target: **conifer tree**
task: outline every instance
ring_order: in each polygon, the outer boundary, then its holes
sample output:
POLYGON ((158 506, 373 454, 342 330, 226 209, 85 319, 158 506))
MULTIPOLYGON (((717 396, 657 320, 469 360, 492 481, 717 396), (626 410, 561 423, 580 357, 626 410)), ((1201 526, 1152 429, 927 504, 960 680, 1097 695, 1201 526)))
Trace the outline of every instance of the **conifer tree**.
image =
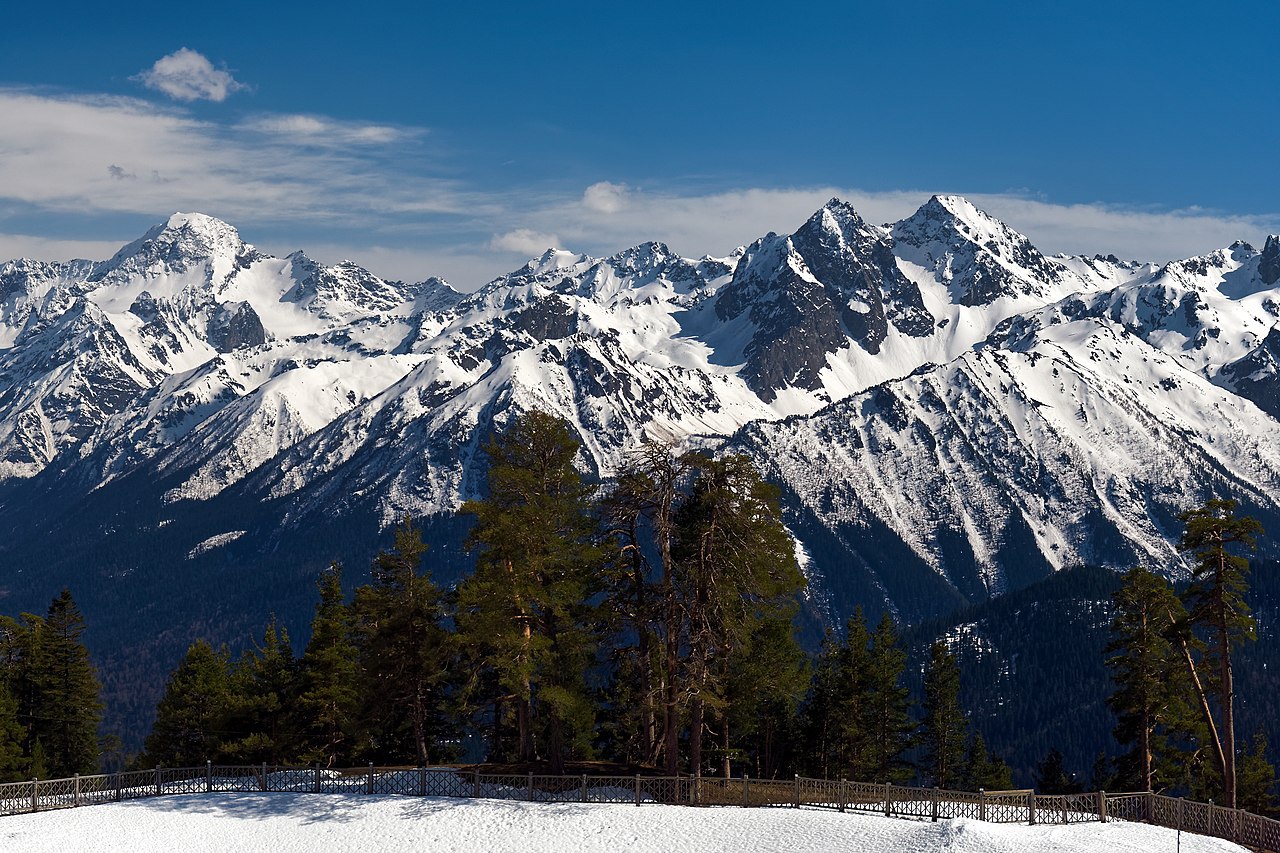
POLYGON ((320 597, 311 625, 311 635, 300 663, 299 694, 297 702, 299 717, 297 726, 301 738, 300 757, 308 763, 317 762, 329 768, 350 755, 355 719, 359 711, 358 652, 352 637, 353 626, 351 612, 344 599, 341 563, 334 562, 316 581, 320 597))
POLYGON ((1254 550, 1261 525, 1251 517, 1236 517, 1237 501, 1212 499, 1202 506, 1182 514, 1179 518, 1187 525, 1178 550, 1191 555, 1193 582, 1185 594, 1190 627, 1203 629, 1208 635, 1208 663, 1215 676, 1213 686, 1203 684, 1189 652, 1185 634, 1181 641, 1181 650, 1197 693, 1205 723, 1213 739, 1223 781, 1225 806, 1235 809, 1237 801, 1234 676, 1231 649, 1255 637, 1255 623, 1243 598, 1247 588, 1248 560, 1237 552, 1254 550), (1216 695, 1220 725, 1210 710, 1208 696, 1211 687, 1216 695))
POLYGON ((419 531, 407 516, 395 532, 395 550, 381 552, 374 561, 372 583, 357 589, 353 608, 360 641, 360 655, 365 703, 362 715, 368 729, 369 747, 376 757, 401 760, 409 752, 420 767, 429 763, 440 732, 451 639, 442 624, 443 604, 439 589, 420 566, 426 550, 419 531))
POLYGON ((726 704, 727 671, 724 664, 745 646, 758 619, 767 619, 786 609, 805 584, 796 562, 792 542, 781 521, 777 489, 763 482, 747 457, 733 453, 717 459, 694 453, 691 463, 695 473, 690 492, 676 512, 675 587, 689 625, 687 666, 690 692, 689 752, 691 769, 701 772, 703 736, 708 709, 720 711, 721 725, 727 728, 728 720, 722 711, 726 704))
POLYGON ((813 667, 809 686, 800 717, 801 747, 800 759, 808 774, 825 779, 837 778, 841 773, 841 729, 842 720, 837 707, 841 677, 840 662, 845 647, 832 633, 828 633, 813 667))
POLYGON ((1238 807, 1260 815, 1270 815, 1276 810, 1276 770, 1267 757, 1269 745, 1265 734, 1259 732, 1254 735, 1249 748, 1241 758, 1239 765, 1238 807))
POLYGON ((1107 700, 1118 721, 1114 733, 1118 742, 1130 748, 1119 763, 1123 789, 1153 791, 1165 786, 1170 780, 1161 775, 1171 748, 1168 742, 1169 733, 1185 718, 1185 704, 1181 698, 1187 686, 1185 676, 1168 635, 1174 625, 1185 619, 1185 611, 1169 583, 1148 569, 1137 567, 1127 573, 1123 585, 1114 596, 1116 613, 1111 626, 1112 639, 1106 649, 1109 656, 1106 661, 1117 689, 1107 700))
POLYGON ((232 671, 230 682, 229 737, 222 750, 231 758, 240 761, 280 764, 296 758, 297 740, 293 727, 293 711, 297 680, 297 666, 287 632, 278 626, 273 616, 264 632, 261 646, 244 652, 232 671))
POLYGON ((195 766, 221 756, 231 704, 229 655, 226 650, 215 650, 203 638, 193 643, 167 683, 164 694, 157 706, 156 720, 144 746, 143 765, 195 766))
POLYGON ((867 700, 865 704, 864 725, 868 737, 870 774, 867 778, 877 781, 903 782, 910 774, 904 755, 910 743, 915 726, 910 716, 910 693, 901 683, 906 667, 906 654, 900 647, 896 627, 891 617, 885 613, 872 637, 867 660, 867 700))
POLYGON ((18 781, 24 778, 27 762, 23 755, 23 742, 25 738, 25 731, 18 719, 18 701, 2 678, 0 681, 0 782, 18 781))
POLYGON ((970 790, 1000 791, 1012 789, 1012 772, 1010 767, 988 747, 981 733, 975 732, 968 749, 963 775, 964 786, 970 790))
POLYGON ((738 753, 734 742, 747 745, 746 758, 754 759, 752 773, 761 778, 774 778, 788 759, 789 734, 795 729, 797 709, 808 679, 807 660, 795 637, 792 612, 785 610, 760 620, 750 631, 746 641, 729 660, 724 702, 717 709, 723 776, 731 776, 728 759, 738 753))
POLYGON ((1037 766, 1035 777, 1035 789, 1044 794, 1070 794, 1079 793, 1082 789, 1082 785, 1075 775, 1066 770, 1062 753, 1056 748, 1051 748, 1044 758, 1037 766))
POLYGON ((933 643, 930 650, 930 659, 924 680, 923 717, 920 738, 925 750, 925 768, 935 786, 943 788, 954 787, 962 781, 964 759, 968 737, 968 721, 959 704, 960 674, 957 660, 941 639, 933 643))
POLYGON ((550 763, 552 772, 561 772, 567 757, 588 753, 595 712, 584 677, 597 645, 591 601, 601 585, 603 554, 597 540, 598 526, 591 503, 592 489, 573 465, 579 445, 563 421, 537 410, 521 414, 488 444, 488 494, 483 500, 467 501, 459 511, 477 517, 467 547, 478 552, 476 571, 458 589, 456 618, 462 643, 477 651, 516 710, 518 756, 522 762, 535 760, 541 753, 550 763))
POLYGON ((64 589, 52 602, 44 619, 34 625, 31 675, 34 692, 31 729, 31 736, 40 740, 46 753, 49 773, 65 776, 96 771, 99 753, 97 731, 102 715, 99 683, 81 638, 85 629, 84 620, 68 589, 64 589))

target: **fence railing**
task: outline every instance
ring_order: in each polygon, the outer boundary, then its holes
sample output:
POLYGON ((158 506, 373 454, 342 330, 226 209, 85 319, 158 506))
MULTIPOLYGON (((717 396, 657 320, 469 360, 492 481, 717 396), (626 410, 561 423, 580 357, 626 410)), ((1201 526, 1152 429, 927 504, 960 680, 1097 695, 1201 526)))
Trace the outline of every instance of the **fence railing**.
POLYGON ((1135 821, 1228 840, 1265 853, 1280 853, 1280 821, 1233 809, 1149 793, 1043 795, 1030 790, 968 792, 877 783, 798 777, 788 780, 759 780, 751 778, 510 774, 489 774, 457 767, 324 769, 319 766, 219 765, 208 763, 203 767, 167 768, 0 784, 0 816, 167 795, 224 792, 285 792, 371 794, 561 802, 761 807, 803 807, 876 813, 887 816, 934 820, 965 818, 997 823, 1060 824, 1114 820, 1135 821))

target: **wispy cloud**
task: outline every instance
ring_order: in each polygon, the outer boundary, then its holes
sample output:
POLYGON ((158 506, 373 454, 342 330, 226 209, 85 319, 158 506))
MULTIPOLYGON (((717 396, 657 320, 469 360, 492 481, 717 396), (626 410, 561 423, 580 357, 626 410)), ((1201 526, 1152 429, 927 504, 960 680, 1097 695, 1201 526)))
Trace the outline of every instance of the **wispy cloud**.
POLYGON ((557 248, 561 245, 559 237, 552 233, 544 233, 525 228, 519 228, 493 237, 489 243, 489 248, 498 252, 514 253, 526 256, 539 255, 549 248, 557 248))
MULTIPOLYGON (((693 195, 633 189, 604 181, 587 188, 580 198, 551 202, 513 216, 513 228, 561 235, 568 248, 595 253, 608 252, 649 239, 662 240, 684 255, 723 254, 769 231, 790 233, 831 197, 838 197, 850 203, 871 223, 888 223, 908 216, 933 194, 928 189, 875 192, 837 186, 785 189, 747 189, 693 195)), ((971 201, 1026 235, 1045 253, 1114 254, 1124 258, 1162 261, 1204 253, 1242 238, 1260 245, 1266 234, 1280 231, 1280 214, 1236 215, 1200 209, 1158 210, 1101 203, 1061 205, 1017 193, 964 193, 971 201)))
POLYGON ((297 116, 262 117, 247 123, 228 125, 202 121, 180 108, 165 108, 137 99, 101 96, 73 97, 0 89, 0 151, 0 199, 32 206, 42 211, 82 214, 132 213, 162 216, 177 209, 197 210, 244 222, 315 220, 341 221, 355 228, 398 214, 445 214, 483 210, 485 202, 464 193, 457 184, 422 173, 421 131, 297 116))
POLYGON ((151 68, 143 71, 131 78, 149 88, 162 93, 176 100, 187 102, 198 100, 222 102, 231 94, 248 87, 236 80, 226 68, 216 68, 208 58, 196 51, 184 47, 157 60, 151 68))

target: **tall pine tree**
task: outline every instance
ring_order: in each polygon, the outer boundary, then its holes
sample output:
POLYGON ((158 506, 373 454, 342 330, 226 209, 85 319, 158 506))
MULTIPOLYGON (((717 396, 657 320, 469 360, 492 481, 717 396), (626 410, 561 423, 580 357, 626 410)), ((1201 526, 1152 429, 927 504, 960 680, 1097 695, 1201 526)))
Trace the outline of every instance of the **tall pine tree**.
POLYGON ((924 680, 923 717, 920 737, 925 750, 925 768, 935 786, 943 788, 955 787, 962 782, 969 723, 959 704, 960 674, 957 660, 941 639, 933 643, 930 650, 930 659, 924 680))
POLYGON ((399 761, 409 756, 420 766, 429 764, 442 732, 442 714, 452 642, 442 623, 444 613, 441 593, 421 564, 426 548, 419 531, 407 516, 395 532, 395 550, 381 552, 374 561, 372 583, 357 589, 353 608, 360 641, 360 657, 365 701, 362 713, 371 758, 399 761))
POLYGON ((229 656, 225 649, 215 650, 202 638, 191 645, 183 659, 170 677, 163 696, 158 704, 156 720, 144 746, 142 764, 185 767, 196 766, 222 756, 222 745, 228 734, 227 728, 231 702, 229 656))
POLYGON ((44 749, 49 772, 57 777, 97 770, 99 752, 97 731, 102 715, 99 683, 82 638, 85 627, 84 620, 68 589, 64 589, 51 603, 45 618, 34 624, 31 678, 34 689, 31 729, 31 738, 40 741, 44 749))
POLYGON ((297 728, 301 739, 300 756, 307 763, 317 762, 329 767, 350 758, 356 718, 360 708, 358 652, 352 637, 353 625, 351 612, 344 599, 341 564, 335 562, 318 578, 317 585, 320 597, 311 625, 311 636, 300 663, 297 728))
POLYGON ((1234 809, 1237 803, 1234 672, 1231 651, 1246 640, 1255 639, 1255 623, 1243 598, 1247 588, 1248 560, 1238 552, 1254 550, 1261 526, 1253 517, 1236 517, 1237 502, 1213 498, 1200 507, 1180 515, 1186 527, 1178 549, 1191 556, 1193 581, 1186 594, 1190 626, 1204 630, 1208 637, 1207 661, 1215 676, 1213 685, 1204 685, 1192 661, 1184 637, 1182 649, 1199 700, 1205 724, 1214 740, 1223 782, 1223 804, 1234 809), (1208 695, 1211 690, 1216 694, 1219 720, 1215 720, 1209 706, 1208 695))
POLYGON ((579 445, 563 421, 537 410, 518 415, 503 433, 494 437, 486 448, 490 464, 486 498, 465 503, 459 512, 476 516, 467 545, 478 554, 475 573, 458 588, 456 617, 460 638, 496 676, 494 682, 515 710, 518 758, 526 762, 544 757, 554 772, 561 772, 567 758, 588 753, 594 725, 594 708, 584 677, 597 649, 591 600, 600 588, 603 556, 591 499, 593 490, 573 465, 579 445))

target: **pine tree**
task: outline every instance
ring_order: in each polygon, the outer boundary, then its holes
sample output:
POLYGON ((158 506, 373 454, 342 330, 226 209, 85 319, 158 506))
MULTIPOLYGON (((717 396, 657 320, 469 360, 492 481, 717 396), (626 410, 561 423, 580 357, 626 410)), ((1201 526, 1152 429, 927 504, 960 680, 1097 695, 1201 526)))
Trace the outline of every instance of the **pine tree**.
POLYGON ((747 746, 744 757, 751 762, 751 774, 761 778, 775 778, 788 759, 789 735, 795 728, 797 708, 808 681, 808 669, 806 656, 796 640, 792 612, 785 611, 758 620, 745 642, 729 660, 724 702, 717 712, 724 776, 732 775, 727 759, 744 751, 735 748, 735 742, 747 746))
POLYGON ((475 573, 458 587, 456 619, 461 639, 496 676, 496 684, 515 708, 519 760, 529 762, 543 754, 554 772, 562 772, 566 758, 589 752, 595 711, 584 677, 597 645, 591 601, 600 588, 603 553, 597 542, 598 525, 591 506, 592 489, 573 465, 579 447, 565 423, 545 412, 532 411, 519 415, 504 432, 489 442, 488 494, 483 500, 467 501, 459 511, 477 518, 467 543, 478 555, 475 573))
POLYGON ((183 659, 170 677, 164 694, 157 706, 157 716, 151 732, 145 743, 142 764, 186 767, 199 765, 221 756, 231 704, 229 656, 225 649, 216 651, 202 638, 191 645, 183 659))
POLYGON ((1185 618, 1185 611, 1169 583, 1148 569, 1138 567, 1127 573, 1124 584, 1114 597, 1116 613, 1111 626, 1112 639, 1106 650, 1109 656, 1106 661, 1117 689, 1107 701, 1118 721, 1114 733, 1118 742, 1131 748, 1120 761, 1124 789, 1154 791, 1172 781, 1159 775, 1169 751, 1168 734, 1184 716, 1180 694, 1186 690, 1185 677, 1168 636, 1172 627, 1185 618))
POLYGON ((676 511, 674 557, 676 593, 688 621, 687 675, 691 692, 689 740, 690 766, 701 772, 703 737, 708 710, 719 715, 721 725, 728 728, 726 663, 747 644, 751 632, 760 619, 768 619, 787 609, 805 583, 796 563, 792 541, 781 521, 777 489, 763 482, 747 457, 730 453, 718 459, 694 453, 690 463, 695 474, 689 493, 676 511))
POLYGON ((32 712, 31 737, 41 741, 46 754, 49 773, 62 776, 91 772, 97 769, 99 751, 96 731, 103 715, 99 683, 81 638, 85 628, 84 619, 67 588, 52 601, 45 618, 34 626, 31 677, 35 696, 32 712))
POLYGON ((943 788, 954 787, 962 781, 963 765, 968 736, 968 721, 959 704, 960 675, 957 660, 941 639, 933 643, 930 650, 930 659, 924 682, 923 717, 920 737, 925 750, 925 768, 935 786, 943 788))
POLYGON ((296 725, 302 739, 299 756, 308 763, 316 762, 331 767, 350 756, 354 726, 360 703, 358 680, 358 650, 352 638, 353 625, 351 612, 344 599, 341 564, 334 562, 317 580, 320 599, 311 624, 311 636, 300 663, 300 685, 297 703, 299 719, 296 725))
POLYGON ((821 651, 813 666, 808 690, 802 707, 800 719, 801 744, 800 759, 805 772, 818 778, 831 779, 841 776, 841 717, 838 711, 840 672, 840 660, 845 647, 829 632, 824 639, 821 651))
POLYGON ((1262 527, 1254 518, 1234 516, 1238 505, 1234 500, 1211 499, 1201 507, 1182 514, 1179 518, 1187 525, 1178 549, 1193 558, 1193 582, 1185 594, 1190 626, 1202 628, 1209 636, 1207 661, 1215 676, 1215 688, 1220 724, 1213 718, 1208 701, 1209 686, 1203 685, 1183 639, 1182 646, 1183 656, 1199 698, 1203 717, 1214 743, 1224 788, 1224 806, 1236 808, 1237 792, 1234 693, 1234 679, 1231 649, 1247 640, 1255 639, 1255 623, 1243 598, 1247 588, 1248 560, 1236 552, 1256 549, 1256 537, 1262 527))
POLYGON ((419 571, 426 548, 419 531, 407 516, 395 532, 395 550, 381 552, 373 562, 373 583, 357 589, 353 608, 359 640, 365 702, 362 714, 368 732, 370 749, 376 757, 401 760, 410 753, 419 766, 430 764, 432 750, 439 742, 451 639, 442 624, 443 612, 442 596, 428 573, 419 571))
POLYGON ((981 734, 975 732, 968 749, 963 774, 963 786, 970 790, 1001 791, 1012 789, 1012 772, 1010 767, 988 747, 981 734))
POLYGON ((296 758, 297 738, 293 728, 292 710, 297 689, 297 663, 286 631, 278 626, 273 616, 264 632, 262 643, 256 650, 245 650, 232 672, 230 682, 230 709, 228 725, 231 734, 223 750, 229 758, 241 762, 281 764, 296 758))
POLYGON ((870 774, 867 778, 877 781, 903 782, 911 775, 904 755, 910 743, 915 726, 910 716, 910 692, 901 684, 906 666, 906 653, 900 648, 898 634, 892 618, 886 612, 871 639, 866 672, 867 699, 865 703, 864 726, 868 741, 870 774))
POLYGON ((1265 734, 1258 732, 1254 736, 1248 750, 1241 758, 1239 765, 1238 807, 1260 815, 1270 815, 1276 810, 1276 770, 1267 757, 1269 745, 1265 734))
POLYGON ((23 742, 25 738, 25 731, 18 719, 18 702, 4 681, 0 679, 0 782, 18 781, 22 779, 27 768, 27 762, 23 755, 23 742))
POLYGON ((1065 769, 1064 758, 1061 752, 1056 748, 1051 748, 1044 758, 1037 766, 1035 777, 1035 787, 1041 794, 1071 794, 1078 793, 1082 790, 1082 786, 1076 776, 1065 769))

